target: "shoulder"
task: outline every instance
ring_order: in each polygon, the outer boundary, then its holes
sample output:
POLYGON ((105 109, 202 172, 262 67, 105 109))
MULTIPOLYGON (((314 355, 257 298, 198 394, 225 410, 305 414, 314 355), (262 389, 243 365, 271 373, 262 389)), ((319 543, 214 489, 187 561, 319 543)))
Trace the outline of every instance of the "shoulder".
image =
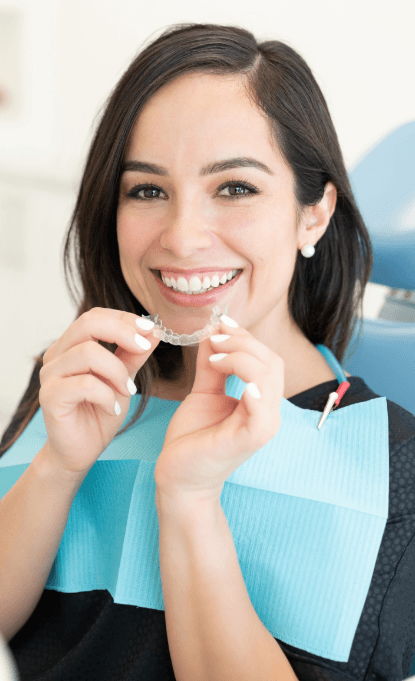
MULTIPOLYGON (((389 442, 390 454, 392 457, 400 447, 407 445, 413 449, 415 454, 415 415, 410 412, 392 400, 385 396, 387 405, 389 432, 389 442)), ((340 404, 342 407, 373 399, 383 397, 372 390, 360 376, 351 376, 351 386, 344 396, 340 404)))
MULTIPOLYGON (((415 516, 415 415, 394 401, 385 396, 386 400, 388 420, 389 452, 389 501, 388 524, 392 524, 399 520, 415 516)), ((382 397, 371 389, 362 378, 353 376, 351 380, 351 386, 344 396, 344 406, 382 397)))
MULTIPOLYGON (((402 446, 407 444, 415 450, 415 415, 389 398, 385 395, 388 412, 389 428, 389 447, 391 456, 402 446)), ((365 382, 362 377, 353 376, 354 386, 354 390, 350 397, 350 404, 382 397, 373 391, 365 382)))
POLYGON ((415 492, 414 488, 415 474, 415 416, 394 401, 387 399, 389 426, 389 511, 388 522, 395 522, 397 518, 414 517, 415 511, 415 492))
POLYGON ((390 449, 391 457, 400 448, 404 446, 408 446, 415 456, 415 415, 393 401, 387 399, 387 403, 389 423, 389 431, 390 449))

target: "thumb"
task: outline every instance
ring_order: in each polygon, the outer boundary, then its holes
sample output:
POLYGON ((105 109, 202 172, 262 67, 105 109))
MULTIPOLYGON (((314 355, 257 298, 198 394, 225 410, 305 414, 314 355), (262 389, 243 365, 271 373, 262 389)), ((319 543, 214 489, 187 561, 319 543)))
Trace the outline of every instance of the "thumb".
POLYGON ((216 353, 216 349, 214 349, 210 338, 206 338, 199 345, 196 366, 196 370, 192 393, 200 393, 226 395, 226 386, 227 374, 221 372, 214 368, 209 360, 210 355, 216 353))

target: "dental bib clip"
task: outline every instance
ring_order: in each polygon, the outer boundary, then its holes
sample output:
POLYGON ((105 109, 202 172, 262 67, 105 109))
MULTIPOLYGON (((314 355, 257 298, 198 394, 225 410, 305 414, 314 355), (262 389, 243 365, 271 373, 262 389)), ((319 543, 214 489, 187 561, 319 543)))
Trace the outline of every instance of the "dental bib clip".
POLYGON ((227 315, 228 311, 228 305, 226 304, 225 309, 220 313, 220 306, 215 306, 213 309, 213 314, 210 318, 210 322, 202 329, 197 331, 190 335, 174 333, 171 329, 167 329, 162 325, 162 321, 158 319, 158 314, 154 315, 142 315, 144 318, 149 319, 154 322, 153 336, 173 345, 196 345, 207 338, 214 333, 220 325, 220 318, 222 314, 227 315))

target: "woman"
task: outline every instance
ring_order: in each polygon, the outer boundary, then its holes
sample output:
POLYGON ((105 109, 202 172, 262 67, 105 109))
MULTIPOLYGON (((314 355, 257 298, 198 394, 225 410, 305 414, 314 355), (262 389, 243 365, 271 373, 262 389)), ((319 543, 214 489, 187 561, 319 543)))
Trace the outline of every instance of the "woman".
MULTIPOLYGON (((352 337, 372 265, 371 241, 353 198, 337 137, 323 96, 307 64, 293 49, 278 41, 259 43, 243 28, 206 24, 173 25, 136 57, 110 97, 90 149, 65 247, 65 264, 74 240, 83 293, 76 320, 36 362, 30 384, 3 438, 0 453, 12 455, 42 410, 46 441, 8 491, 0 503, 0 522, 6 529, 0 549, 9 589, 0 593, 3 614, 0 620, 23 679, 256 679, 400 679, 408 675, 415 649, 413 556, 414 500, 399 472, 406 465, 410 474, 415 446, 415 417, 394 403, 376 395, 360 377, 344 375, 338 366, 352 337), (318 582, 325 565, 317 539, 305 562, 292 563, 299 574, 284 588, 268 590, 271 578, 282 584, 285 553, 272 545, 269 533, 283 531, 299 508, 299 523, 319 522, 317 499, 310 493, 318 463, 306 474, 303 493, 277 494, 277 490, 241 482, 242 463, 258 462, 258 450, 271 452, 271 472, 275 475, 280 433, 289 439, 288 419, 301 443, 292 450, 292 473, 299 448, 304 453, 303 468, 311 459, 314 440, 337 467, 331 434, 339 424, 339 441, 348 437, 341 425, 351 424, 351 438, 361 414, 373 417, 367 428, 383 430, 390 464, 389 513, 375 542, 370 530, 358 542, 374 562, 345 581, 344 588, 360 594, 349 642, 333 640, 326 614, 342 615, 328 599, 327 584, 318 582), (105 466, 96 460, 139 426, 133 447, 150 447, 163 428, 146 429, 149 402, 168 423, 153 469, 155 488, 143 487, 129 519, 143 518, 155 501, 163 608, 152 585, 156 562, 146 563, 139 549, 151 533, 150 522, 118 543, 121 523, 102 540, 100 559, 79 550, 79 579, 75 584, 66 542, 61 542, 71 508, 75 519, 90 513, 90 525, 99 533, 93 518, 104 483, 101 477, 89 495, 85 483, 105 466), (192 334, 208 324, 214 305, 228 305, 229 313, 220 319, 216 334, 197 345, 174 346, 153 335, 149 316, 158 315, 164 326, 178 334, 192 334), (122 584, 129 596, 115 598, 98 573, 117 551, 129 552, 131 541, 138 553, 117 568, 143 561, 142 573, 122 584), (340 375, 343 385, 336 412, 326 418, 319 442, 309 424, 339 387, 340 375), (249 514, 237 501, 248 502, 262 529, 256 538, 239 531, 249 514), (324 597, 306 629, 306 608, 320 587, 324 597), (274 612, 288 595, 298 610, 287 610, 287 622, 281 622, 274 612), (292 504, 283 521, 270 512, 275 502, 292 504), (259 560, 262 545, 273 555, 269 576, 259 560), (239 400, 229 387, 233 378, 247 384, 239 400), (139 407, 127 425, 123 426, 136 389, 139 407), (263 593, 272 605, 273 625, 268 627, 263 593), (258 595, 246 586, 261 578, 258 595), (144 580, 150 581, 140 600, 137 596, 144 580), (50 581, 60 570, 67 581, 50 581), (93 563, 91 582, 82 576, 93 563), (301 594, 304 584, 311 586, 305 600, 301 594)), ((109 500, 117 481, 114 508, 107 513, 116 515, 122 468, 118 466, 104 493, 109 500)), ((325 481, 320 499, 344 513, 343 500, 323 496, 335 490, 325 481)), ((286 556, 299 538, 293 529, 285 545, 286 556)), ((375 436, 358 440, 360 458, 375 436)), ((339 518, 331 529, 342 538, 339 518)), ((307 533, 298 543, 301 551, 308 542, 307 533)), ((359 511, 350 504, 349 517, 359 511)))

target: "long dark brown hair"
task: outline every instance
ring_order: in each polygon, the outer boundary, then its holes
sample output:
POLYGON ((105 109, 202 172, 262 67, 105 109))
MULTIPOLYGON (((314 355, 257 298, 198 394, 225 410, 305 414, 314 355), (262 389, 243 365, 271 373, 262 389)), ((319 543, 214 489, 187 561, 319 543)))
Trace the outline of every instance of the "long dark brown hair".
MULTIPOLYGON (((140 315, 148 313, 128 288, 121 271, 116 229, 116 216, 122 165, 132 129, 142 108, 155 92, 178 76, 192 72, 236 76, 245 86, 247 95, 266 114, 272 138, 293 171, 297 216, 308 206, 316 204, 323 196, 326 183, 331 180, 337 190, 337 204, 327 229, 317 244, 314 258, 306 259, 299 252, 288 294, 289 311, 296 324, 313 344, 325 344, 341 362, 358 322, 362 323, 363 294, 373 266, 373 254, 369 235, 354 198, 337 136, 323 95, 308 65, 293 48, 275 39, 258 43, 252 33, 241 27, 212 24, 184 23, 170 26, 138 54, 109 96, 92 141, 66 237, 64 249, 64 273, 70 295, 77 308, 76 318, 93 307, 121 309, 140 315), (70 256, 73 250, 75 268, 81 283, 81 296, 73 292, 68 275, 74 280, 70 256)), ((155 376, 174 381, 180 376, 183 366, 182 347, 160 342, 138 373, 135 380, 140 400, 133 419, 117 433, 116 438, 138 420, 148 404, 155 376)), ((3 436, 0 456, 14 443, 39 408, 39 375, 45 350, 35 360, 34 377, 13 418, 19 426, 3 436)), ((117 345, 99 341, 102 346, 114 353, 117 345)))

